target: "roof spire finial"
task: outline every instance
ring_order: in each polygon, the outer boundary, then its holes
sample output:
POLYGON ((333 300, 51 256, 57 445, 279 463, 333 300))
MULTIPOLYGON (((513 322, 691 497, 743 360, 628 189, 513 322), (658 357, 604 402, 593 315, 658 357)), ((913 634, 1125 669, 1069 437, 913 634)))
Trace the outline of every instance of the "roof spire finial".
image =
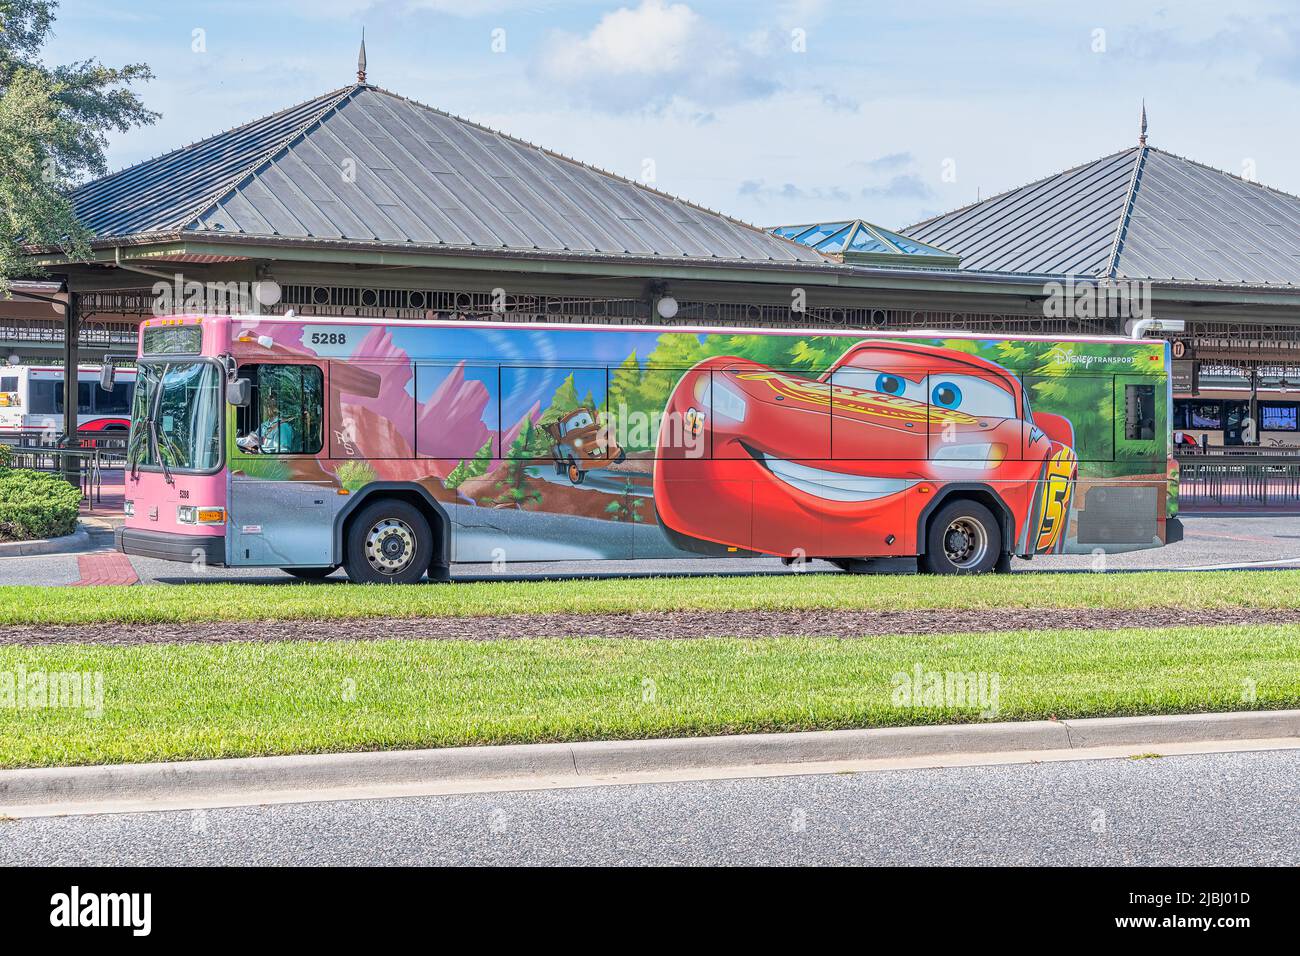
POLYGON ((363 26, 361 42, 357 66, 357 84, 366 85, 366 53, 364 37, 364 28, 363 26))
POLYGON ((1140 127, 1139 146, 1145 147, 1147 144, 1147 132, 1148 124, 1144 97, 1142 101, 1140 127))

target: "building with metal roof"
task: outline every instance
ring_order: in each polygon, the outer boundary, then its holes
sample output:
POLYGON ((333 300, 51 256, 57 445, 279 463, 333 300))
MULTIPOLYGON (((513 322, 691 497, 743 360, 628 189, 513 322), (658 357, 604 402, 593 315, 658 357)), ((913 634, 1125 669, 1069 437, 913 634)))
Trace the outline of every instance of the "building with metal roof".
MULTIPOLYGON (((127 352, 132 323, 158 307, 157 283, 275 287, 278 297, 245 302, 253 310, 395 318, 439 317, 622 322, 671 319, 682 324, 993 328, 1035 321, 1037 282, 1014 277, 962 274, 925 245, 868 224, 851 222, 850 250, 833 255, 367 83, 363 52, 355 83, 87 183, 72 194, 76 213, 92 234, 88 261, 70 261, 56 248, 31 248, 29 261, 61 279, 69 324, 127 352)), ((76 346, 20 327, 0 326, 0 346, 16 355, 76 346)), ((1056 322, 1063 331, 1111 331, 1107 323, 1056 322)))
POLYGON ((1039 273, 1096 278, 1150 280, 1165 284, 1300 288, 1300 198, 1172 154, 1144 143, 905 228, 902 232, 918 241, 940 245, 960 255, 963 269, 1023 273, 1039 273))
POLYGON ((859 264, 921 268, 958 268, 961 258, 941 249, 904 236, 860 219, 773 227, 768 230, 774 235, 806 245, 825 255, 835 257, 844 262, 859 264))
POLYGON ((906 328, 1046 334, 1114 334, 1124 323, 1110 316, 1050 313, 1051 281, 1072 274, 1094 282, 1141 271, 1173 277, 1155 283, 1151 299, 1156 315, 1190 316, 1193 354, 1202 337, 1249 350, 1267 339, 1273 354, 1300 357, 1300 290, 1288 278, 1280 252, 1294 227, 1292 199, 1144 146, 899 232, 858 220, 765 230, 368 84, 362 60, 357 82, 94 181, 74 191, 75 209, 92 234, 90 258, 71 262, 59 249, 30 248, 28 261, 59 281, 58 305, 32 300, 30 318, 0 316, 0 347, 10 359, 76 362, 80 347, 133 355, 133 331, 140 318, 155 313, 166 290, 174 307, 194 308, 181 287, 259 289, 241 302, 203 300, 197 308, 402 319, 415 318, 748 326, 906 328), (1206 246, 1192 227, 1218 209, 1216 245, 1206 246), (1208 284, 1202 262, 1220 265, 1208 284))
POLYGON ((708 260, 730 263, 825 263, 826 259, 803 245, 776 239, 760 229, 375 87, 360 82, 89 183, 73 193, 74 209, 98 242, 142 236, 288 242, 303 241, 535 256, 578 255, 708 260))

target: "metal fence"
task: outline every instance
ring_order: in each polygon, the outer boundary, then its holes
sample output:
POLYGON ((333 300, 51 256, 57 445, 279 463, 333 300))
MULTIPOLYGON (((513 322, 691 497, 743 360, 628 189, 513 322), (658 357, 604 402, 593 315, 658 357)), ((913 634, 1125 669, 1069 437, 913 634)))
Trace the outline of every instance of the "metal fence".
POLYGON ((66 460, 71 459, 75 462, 82 495, 92 506, 102 501, 105 472, 125 469, 127 436, 120 432, 108 435, 102 432, 79 432, 69 441, 61 435, 53 438, 46 431, 30 431, 5 437, 10 447, 13 467, 63 474, 66 460))
POLYGON ((1257 456, 1197 456, 1179 457, 1178 493, 1180 511, 1202 507, 1227 508, 1244 508, 1300 507, 1300 458, 1289 455, 1257 456))

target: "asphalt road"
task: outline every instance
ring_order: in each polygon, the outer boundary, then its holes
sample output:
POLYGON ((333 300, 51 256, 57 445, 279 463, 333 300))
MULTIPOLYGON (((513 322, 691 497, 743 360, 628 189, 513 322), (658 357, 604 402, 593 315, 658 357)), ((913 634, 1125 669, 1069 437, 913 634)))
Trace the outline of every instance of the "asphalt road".
POLYGON ((643 864, 671 866, 699 864, 791 864, 1300 865, 1300 751, 1279 751, 674 783, 114 815, 0 821, 0 865, 111 865, 643 864))
MULTIPOLYGON (((1195 516, 1184 518, 1185 541, 1164 548, 1101 556, 1085 555, 1040 556, 1032 561, 1012 561, 1016 572, 1160 570, 1229 567, 1300 567, 1300 516, 1195 516)), ((545 563, 508 563, 497 572, 489 565, 459 565, 453 573, 457 578, 505 580, 532 577, 576 577, 677 574, 793 573, 776 559, 668 559, 633 561, 561 561, 545 563)), ((172 583, 188 581, 257 581, 291 583, 297 580, 276 570, 206 568, 194 569, 185 564, 137 558, 131 560, 142 581, 172 583)), ((0 558, 0 584, 68 584, 79 580, 77 555, 52 555, 48 556, 0 558)), ((827 563, 811 562, 807 570, 840 573, 827 563)), ((112 548, 111 534, 94 536, 96 546, 112 548)), ((903 570, 906 562, 894 562, 893 570, 903 570)), ((345 580, 341 571, 328 580, 345 580)))

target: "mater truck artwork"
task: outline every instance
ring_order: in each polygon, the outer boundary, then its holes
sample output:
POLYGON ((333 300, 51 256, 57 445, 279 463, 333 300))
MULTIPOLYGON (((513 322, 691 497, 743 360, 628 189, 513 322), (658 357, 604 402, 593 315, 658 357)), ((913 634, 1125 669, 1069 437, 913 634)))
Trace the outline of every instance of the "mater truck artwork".
POLYGON ((626 453, 613 438, 601 412, 590 406, 582 406, 563 415, 557 420, 544 425, 544 430, 551 440, 551 453, 554 459, 556 474, 567 475, 573 485, 581 484, 589 470, 626 460, 626 453))
POLYGON ((1168 468, 1168 366, 1164 343, 1110 338, 1001 338, 952 333, 889 333, 266 317, 148 319, 144 326, 131 441, 130 514, 120 540, 124 550, 192 561, 197 548, 209 563, 280 567, 309 578, 342 566, 358 581, 413 581, 464 562, 770 555, 792 560, 824 558, 856 570, 864 559, 912 557, 933 573, 978 573, 1007 568, 1012 556, 1151 548, 1179 535, 1168 468))

